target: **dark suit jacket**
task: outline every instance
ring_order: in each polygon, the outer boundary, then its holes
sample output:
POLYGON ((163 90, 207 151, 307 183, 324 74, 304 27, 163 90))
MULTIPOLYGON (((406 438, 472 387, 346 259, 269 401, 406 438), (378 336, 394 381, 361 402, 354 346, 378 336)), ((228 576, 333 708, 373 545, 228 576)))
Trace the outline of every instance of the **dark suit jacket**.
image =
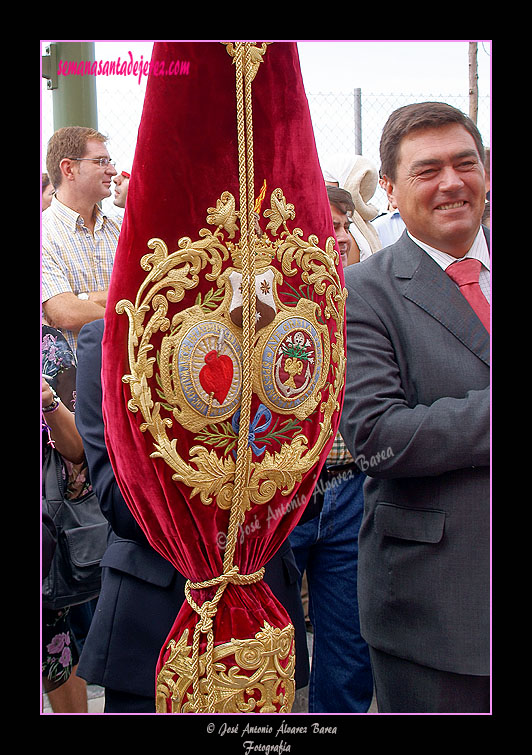
MULTIPOLYGON (((155 695, 155 669, 159 653, 183 602, 185 579, 171 564, 153 549, 130 512, 119 490, 105 445, 101 403, 101 344, 105 321, 98 320, 83 327, 79 335, 77 350, 76 423, 83 440, 93 486, 98 496, 101 508, 113 530, 102 563, 103 571, 101 592, 81 657, 77 674, 88 681, 117 690, 145 696, 155 695)), ((304 617, 298 581, 299 574, 289 542, 285 542, 266 566, 265 580, 288 612, 296 631, 296 685, 300 687, 308 683, 309 668, 304 617)))
POLYGON ((489 673, 490 432, 489 335, 463 296, 442 269, 405 233, 395 244, 376 253, 370 259, 346 269, 348 346, 346 392, 341 421, 341 433, 361 469, 368 475, 365 490, 365 511, 360 533, 358 579, 362 634, 370 646, 430 667, 464 674, 485 675, 489 673))

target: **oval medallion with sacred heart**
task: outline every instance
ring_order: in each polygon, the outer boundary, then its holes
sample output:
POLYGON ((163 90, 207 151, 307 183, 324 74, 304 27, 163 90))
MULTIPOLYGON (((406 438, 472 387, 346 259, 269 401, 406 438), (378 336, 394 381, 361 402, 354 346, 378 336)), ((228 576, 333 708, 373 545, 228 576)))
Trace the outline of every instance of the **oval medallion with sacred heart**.
POLYGON ((222 322, 214 320, 205 320, 194 325, 184 333, 174 353, 174 362, 179 383, 183 396, 189 407, 210 422, 220 420, 232 415, 239 406, 242 380, 242 357, 240 344, 235 334, 222 322))

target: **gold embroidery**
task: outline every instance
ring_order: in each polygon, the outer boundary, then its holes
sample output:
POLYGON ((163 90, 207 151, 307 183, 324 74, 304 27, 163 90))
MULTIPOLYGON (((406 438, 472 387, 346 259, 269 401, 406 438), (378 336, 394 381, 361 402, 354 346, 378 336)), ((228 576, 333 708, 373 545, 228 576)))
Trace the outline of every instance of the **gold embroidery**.
POLYGON ((219 229, 223 228, 227 231, 229 238, 233 238, 237 229, 238 214, 235 208, 235 199, 231 193, 226 191, 222 194, 221 198, 217 200, 216 207, 208 209, 207 223, 217 225, 219 229))
POLYGON ((254 47, 251 43, 244 43, 239 42, 235 43, 226 43, 226 48, 230 56, 234 57, 238 59, 238 56, 245 54, 248 64, 247 76, 250 84, 255 77, 257 73, 259 65, 263 62, 263 57, 266 51, 268 45, 273 43, 262 42, 261 48, 254 47))
MULTIPOLYGON (((239 244, 223 243, 223 232, 217 217, 214 235, 204 227, 199 233, 201 240, 181 239, 177 251, 169 255, 163 240, 152 240, 149 245, 155 252, 142 258, 142 266, 149 273, 133 304, 125 299, 117 303, 117 311, 129 314, 129 374, 122 379, 131 386, 130 411, 142 413, 141 431, 149 431, 154 439, 153 458, 160 457, 173 469, 173 479, 192 488, 191 497, 198 495, 207 506, 215 500, 220 508, 229 509, 234 501, 235 458, 219 458, 215 451, 199 444, 193 446, 186 461, 179 453, 176 440, 168 436, 174 420, 196 434, 211 424, 232 417, 241 403, 244 361, 241 329, 231 320, 230 307, 234 291, 230 277, 241 274, 242 249, 239 244), (195 305, 168 317, 169 303, 181 301, 186 290, 196 286, 196 276, 203 268, 207 279, 214 280, 224 295, 219 305, 207 314, 202 306, 195 305), (213 352, 231 362, 232 370, 222 402, 206 392, 199 382, 206 356, 213 352), (171 417, 161 415, 164 403, 154 400, 150 384, 156 361, 165 408, 171 410, 171 417), (157 330, 164 332, 158 357, 148 355, 153 350, 151 339, 157 330), (234 265, 221 272, 221 264, 231 256, 234 265), (154 311, 146 323, 151 307, 154 311)), ((306 420, 318 407, 323 416, 318 438, 310 449, 304 435, 297 436, 279 451, 254 461, 248 445, 244 457, 248 474, 240 508, 244 514, 253 503, 267 503, 279 489, 286 495, 317 462, 330 434, 330 427, 344 379, 345 366, 343 328, 345 297, 336 268, 333 239, 328 239, 324 252, 317 245, 316 236, 303 241, 301 229, 288 230, 286 218, 294 216, 279 190, 275 190, 271 209, 264 212, 276 229, 284 228, 278 239, 271 241, 266 234, 261 237, 256 256, 257 273, 271 273, 271 299, 275 314, 270 324, 256 333, 252 346, 252 386, 262 403, 272 411, 306 420), (284 280, 302 271, 302 278, 321 298, 321 304, 301 297, 295 307, 284 304, 278 291, 284 280), (337 329, 331 342, 326 321, 332 317, 337 329), (304 378, 299 386, 295 385, 292 363, 304 378), (279 260, 282 273, 270 264, 275 256, 279 260), (279 377, 280 363, 284 357, 285 378, 279 377), (314 360, 312 373, 307 354, 314 360), (295 339, 290 353, 289 338, 295 339), (322 394, 326 386, 328 393, 324 401, 322 394)), ((231 195, 225 197, 224 206, 232 205, 231 195)))
POLYGON ((258 198, 254 198, 253 134, 251 87, 268 46, 237 42, 225 46, 235 65, 239 190, 239 210, 232 194, 226 190, 207 212, 207 223, 216 229, 201 228, 198 239, 180 238, 177 251, 170 253, 163 240, 153 238, 147 246, 154 251, 140 260, 147 274, 133 303, 122 299, 115 308, 129 317, 128 351, 129 373, 122 378, 130 386, 129 410, 143 415, 140 430, 152 434, 154 450, 151 456, 161 458, 174 471, 173 480, 191 488, 190 496, 230 511, 222 574, 200 583, 187 582, 185 597, 198 616, 190 646, 187 630, 168 646, 171 652, 157 679, 157 711, 166 712, 166 699, 172 699, 172 711, 290 711, 294 695, 293 626, 277 629, 266 624, 254 639, 234 639, 222 646, 214 647, 213 620, 227 584, 246 585, 261 579, 264 570, 242 576, 233 561, 238 529, 251 505, 269 502, 278 491, 287 496, 317 462, 330 435, 333 414, 338 411, 345 370, 343 331, 345 297, 336 268, 339 260, 331 237, 322 251, 314 235, 304 241, 301 229, 290 230, 286 222, 295 218, 295 207, 287 202, 281 188, 274 189, 264 215, 274 240, 262 232, 256 219, 266 191, 265 182, 258 198), (273 413, 304 419, 319 410, 319 435, 310 449, 305 434, 299 433, 273 453, 255 447, 248 430, 273 413), (211 424, 230 419, 236 442, 236 455, 221 456, 199 443, 191 447, 186 461, 168 432, 176 421, 198 438, 211 424), (181 302, 187 292, 198 286, 200 273, 218 287, 186 309, 169 316, 169 305, 181 302), (298 273, 316 301, 292 290, 297 302, 290 307, 279 293, 285 281, 298 273), (197 606, 189 591, 216 586, 215 598, 197 606), (253 393, 262 401, 255 418, 250 417, 253 393), (159 352, 154 354, 153 336, 162 333, 159 352), (229 668, 220 661, 233 654, 236 665, 229 668), (153 400, 152 383, 157 380, 159 400, 153 400), (200 655, 200 635, 206 634, 205 651, 200 655), (332 342, 327 324, 331 317, 335 324, 332 342), (252 676, 238 674, 240 670, 252 670, 252 676), (231 242, 239 228, 239 242, 231 242), (231 256, 232 265, 223 268, 231 256))
MULTIPOLYGON (((214 701, 214 709, 209 709, 209 698, 206 679, 201 679, 198 708, 193 700, 192 687, 195 676, 195 666, 191 656, 192 646, 188 644, 189 629, 185 630, 178 641, 171 640, 166 648, 170 650, 168 658, 157 679, 157 693, 156 708, 159 713, 166 713, 169 700, 172 713, 200 712, 241 713, 259 712, 264 713, 290 712, 295 694, 294 674, 295 658, 293 649, 294 627, 290 624, 282 630, 265 623, 253 639, 243 640, 235 639, 214 648, 212 656, 212 697, 214 701)), ((201 673, 205 673, 205 653, 199 656, 201 673)))

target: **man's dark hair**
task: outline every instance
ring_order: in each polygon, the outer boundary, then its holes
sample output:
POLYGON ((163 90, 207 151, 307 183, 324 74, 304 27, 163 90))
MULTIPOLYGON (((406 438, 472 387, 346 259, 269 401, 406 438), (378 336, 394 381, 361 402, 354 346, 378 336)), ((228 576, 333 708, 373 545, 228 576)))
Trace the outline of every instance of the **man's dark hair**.
POLYGON ((354 212, 355 207, 351 194, 347 190, 332 186, 326 186, 329 202, 331 204, 337 208, 341 212, 346 214, 354 212))
POLYGON ((481 135, 475 123, 461 111, 445 103, 435 102, 425 102, 407 105, 396 110, 391 114, 384 127, 380 142, 381 174, 387 176, 390 180, 395 181, 400 144, 403 137, 415 130, 442 127, 454 123, 462 125, 471 135, 475 143, 481 162, 484 163, 484 149, 481 135))

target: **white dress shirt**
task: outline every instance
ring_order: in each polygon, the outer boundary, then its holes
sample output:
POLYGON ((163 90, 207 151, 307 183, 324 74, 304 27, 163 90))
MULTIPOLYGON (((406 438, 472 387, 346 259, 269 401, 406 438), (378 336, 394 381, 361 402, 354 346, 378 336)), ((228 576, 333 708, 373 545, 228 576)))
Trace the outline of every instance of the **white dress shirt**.
MULTIPOLYGON (((490 256, 485 236, 481 227, 471 247, 465 255, 459 259, 471 258, 478 259, 482 264, 479 280, 480 287, 488 302, 491 302, 490 265, 490 256)), ((412 240, 432 257, 437 264, 444 270, 451 264, 458 261, 455 257, 431 247, 423 242, 415 238, 409 233, 408 234, 412 240)))

